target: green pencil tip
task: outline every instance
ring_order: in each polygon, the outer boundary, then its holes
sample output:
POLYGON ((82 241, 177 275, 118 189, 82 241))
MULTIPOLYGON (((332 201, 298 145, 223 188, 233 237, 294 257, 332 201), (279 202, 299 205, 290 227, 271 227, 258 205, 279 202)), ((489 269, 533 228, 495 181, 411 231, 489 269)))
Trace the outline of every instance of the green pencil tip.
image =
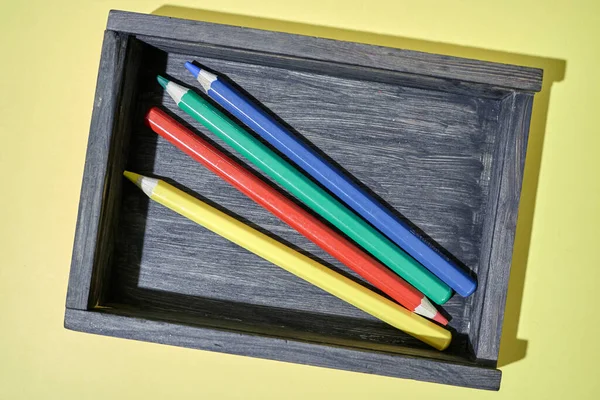
POLYGON ((165 89, 166 89, 166 87, 169 82, 169 80, 159 75, 157 76, 157 80, 161 86, 165 89))

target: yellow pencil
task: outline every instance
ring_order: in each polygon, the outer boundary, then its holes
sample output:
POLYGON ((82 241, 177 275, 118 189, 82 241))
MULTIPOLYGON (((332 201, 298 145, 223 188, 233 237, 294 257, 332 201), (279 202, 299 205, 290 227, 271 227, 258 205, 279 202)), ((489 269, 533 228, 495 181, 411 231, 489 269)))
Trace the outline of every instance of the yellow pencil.
POLYGON ((191 220, 314 285, 439 350, 446 349, 452 339, 450 332, 368 289, 258 231, 161 180, 156 179, 125 171, 124 175, 138 186, 153 200, 191 220))

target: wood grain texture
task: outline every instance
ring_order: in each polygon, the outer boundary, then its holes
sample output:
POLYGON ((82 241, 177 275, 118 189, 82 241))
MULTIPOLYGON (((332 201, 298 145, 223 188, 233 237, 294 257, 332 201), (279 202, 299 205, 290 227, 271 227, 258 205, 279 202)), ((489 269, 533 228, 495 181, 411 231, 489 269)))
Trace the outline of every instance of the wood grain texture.
POLYGON ((282 57, 291 57, 306 58, 374 68, 381 70, 390 70, 419 75, 469 82, 483 83, 487 85, 530 91, 537 91, 541 90, 542 71, 537 69, 405 50, 304 36, 203 22, 185 20, 151 15, 130 13, 112 10, 110 14, 107 29, 139 35, 144 35, 195 43, 203 43, 249 50, 254 52, 276 54, 282 57))
POLYGON ((317 59, 286 56, 284 57, 278 54, 257 52, 241 48, 232 48, 203 43, 192 43, 150 36, 138 35, 139 39, 156 47, 166 52, 173 52, 237 62, 248 63, 280 68, 292 71, 305 72, 328 75, 335 77, 377 82, 402 86, 441 91, 470 96, 476 95, 483 98, 490 98, 499 99, 507 96, 511 91, 505 88, 478 83, 451 80, 430 76, 418 75, 401 71, 389 70, 317 59))
POLYGON ((498 181, 498 190, 493 193, 497 196, 493 227, 490 228, 491 245, 489 249, 489 264, 493 263, 494 268, 489 268, 473 314, 473 325, 477 331, 473 332, 475 354, 478 359, 487 360, 496 360, 498 356, 510 270, 517 219, 519 202, 533 99, 533 95, 518 93, 504 100, 502 107, 512 111, 511 116, 507 121, 503 135, 505 146, 502 158, 503 163, 498 181))
POLYGON ((70 329, 251 356, 487 389, 498 389, 501 373, 493 369, 497 359, 533 93, 540 84, 541 71, 364 45, 113 11, 107 25, 122 32, 106 32, 86 164, 67 302, 66 326, 70 329), (318 150, 424 234, 434 245, 478 276, 479 290, 467 300, 455 295, 443 308, 454 334, 453 345, 441 353, 291 275, 155 203, 120 177, 124 167, 141 174, 158 176, 349 277, 369 286, 323 251, 144 126, 143 118, 150 106, 160 106, 240 162, 234 151, 182 113, 154 80, 158 73, 192 87, 197 85, 182 65, 188 60, 195 60, 235 81, 318 150))
POLYGON ((159 343, 268 359, 388 376, 491 390, 498 390, 502 373, 496 369, 429 360, 423 358, 394 354, 388 354, 349 347, 333 347, 320 344, 259 335, 250 335, 240 332, 189 326, 151 319, 97 312, 86 312, 78 310, 67 310, 65 324, 69 329, 131 339, 139 339, 159 343))
POLYGON ((117 119, 117 109, 120 101, 121 87, 123 80, 125 53, 127 45, 127 37, 111 31, 106 31, 104 37, 88 144, 76 228, 66 304, 68 308, 86 309, 95 302, 98 295, 97 285, 101 284, 99 279, 94 280, 92 276, 98 273, 100 268, 94 268, 107 263, 99 262, 96 257, 107 253, 100 250, 106 241, 99 235, 106 225, 102 219, 102 208, 107 206, 105 186, 110 174, 109 165, 111 163, 110 150, 114 127, 117 119))

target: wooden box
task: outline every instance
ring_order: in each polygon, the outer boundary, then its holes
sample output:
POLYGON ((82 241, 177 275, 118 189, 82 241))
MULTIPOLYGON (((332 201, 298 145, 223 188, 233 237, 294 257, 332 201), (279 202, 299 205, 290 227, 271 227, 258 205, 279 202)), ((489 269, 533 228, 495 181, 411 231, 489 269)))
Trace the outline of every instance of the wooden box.
POLYGON ((499 389, 501 373, 496 367, 533 95, 541 88, 542 70, 223 25, 112 11, 104 38, 85 167, 66 306, 65 326, 73 330, 275 360, 486 389, 499 389), (124 169, 165 178, 333 268, 351 273, 313 244, 149 130, 142 121, 150 106, 160 105, 235 157, 236 153, 177 109, 154 79, 160 73, 191 86, 197 86, 182 64, 193 59, 231 78, 374 193, 477 275, 479 289, 470 298, 453 297, 443 308, 450 316, 454 339, 447 351, 439 352, 310 285, 149 200, 121 176, 124 169))

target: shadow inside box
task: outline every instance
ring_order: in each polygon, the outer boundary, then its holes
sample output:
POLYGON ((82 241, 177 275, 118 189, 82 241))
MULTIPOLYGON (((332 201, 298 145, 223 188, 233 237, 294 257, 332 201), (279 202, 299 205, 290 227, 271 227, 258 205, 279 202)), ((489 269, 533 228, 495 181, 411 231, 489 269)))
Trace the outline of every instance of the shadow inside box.
POLYGON ((255 335, 344 347, 398 354, 408 355, 481 366, 486 364, 465 357, 465 348, 469 348, 470 344, 467 335, 461 334, 450 328, 454 335, 452 343, 444 352, 437 351, 420 341, 380 321, 303 311, 230 301, 141 288, 129 288, 115 303, 109 302, 99 312, 158 321, 164 321, 180 325, 218 329, 255 335))
MULTIPOLYGON (((182 275, 169 268, 159 273, 160 266, 152 265, 145 269, 142 262, 151 245, 161 244, 166 251, 186 251, 181 247, 165 242, 149 244, 147 234, 153 235, 161 229, 155 225, 148 226, 147 218, 164 217, 137 188, 125 183, 123 190, 123 209, 121 213, 119 236, 125 245, 117 248, 111 276, 111 285, 107 303, 115 306, 115 312, 139 312, 151 318, 171 320, 183 324, 224 327, 230 329, 328 343, 343 341, 346 345, 406 353, 413 347, 422 355, 423 344, 384 324, 341 308, 315 306, 315 310, 296 309, 288 302, 280 306, 238 301, 262 296, 260 286, 249 292, 247 287, 239 293, 227 293, 226 285, 219 286, 221 292, 206 290, 209 296, 203 296, 202 289, 207 289, 206 282, 197 282, 198 274, 216 272, 202 268, 206 263, 177 265, 182 275), (190 289, 194 282, 199 283, 200 290, 190 289), (319 321, 331 320, 331 329, 319 321)), ((337 29, 170 6, 162 6, 154 14, 280 31, 439 53, 498 62, 533 66, 544 69, 543 91, 536 95, 532 116, 528 149, 505 318, 498 367, 525 358, 527 342, 516 338, 520 312, 539 170, 551 85, 563 79, 566 63, 562 61, 368 33, 337 29)), ((149 106, 167 104, 154 76, 159 73, 190 86, 189 80, 168 74, 168 64, 188 58, 182 55, 180 60, 169 60, 170 54, 149 46, 145 52, 149 69, 142 68, 137 82, 141 88, 137 104, 134 132, 128 166, 133 171, 148 175, 165 172, 156 167, 156 149, 164 145, 156 135, 143 125, 143 117, 149 106)), ((236 192, 224 186, 211 190, 211 197, 203 200, 310 257, 358 281, 352 273, 330 262, 312 247, 292 239, 288 232, 281 234, 273 219, 261 224, 255 219, 240 218, 247 203, 240 208, 239 198, 223 205, 217 192, 222 189, 228 193, 236 192)), ((460 357, 461 362, 473 355, 468 335, 461 332, 468 319, 469 304, 455 297, 443 307, 459 329, 452 328, 455 338, 450 348, 444 353, 431 352, 441 357, 460 357)), ((373 190, 371 181, 366 182, 345 170, 359 185, 387 205, 400 218, 412 226, 440 250, 463 265, 452 253, 432 239, 373 190)), ((251 261, 245 256, 222 244, 212 248, 218 252, 208 263, 224 262, 221 268, 228 268, 226 259, 232 255, 251 261)), ((204 192, 201 187, 189 184, 187 178, 169 181, 195 196, 204 192)), ((211 248, 210 243, 199 240, 199 246, 185 257, 188 262, 194 257, 203 257, 211 248)), ((308 137, 302 135, 312 148, 336 165, 340 166, 308 137)), ((189 118, 168 105, 178 120, 194 130, 189 118)), ((199 166, 184 168, 190 174, 211 174, 199 166)), ((315 293, 303 285, 292 288, 309 297, 315 293)), ((168 227, 176 231, 183 224, 187 233, 190 225, 182 222, 168 227)), ((228 149, 211 142, 238 161, 228 149)), ((263 265, 257 270, 268 277, 263 265)), ((205 235, 190 236, 202 240, 205 235)), ((169 156, 178 157, 175 150, 169 156)), ((159 258, 166 263, 170 258, 159 258)), ((235 292, 235 284, 229 291, 235 292)))

